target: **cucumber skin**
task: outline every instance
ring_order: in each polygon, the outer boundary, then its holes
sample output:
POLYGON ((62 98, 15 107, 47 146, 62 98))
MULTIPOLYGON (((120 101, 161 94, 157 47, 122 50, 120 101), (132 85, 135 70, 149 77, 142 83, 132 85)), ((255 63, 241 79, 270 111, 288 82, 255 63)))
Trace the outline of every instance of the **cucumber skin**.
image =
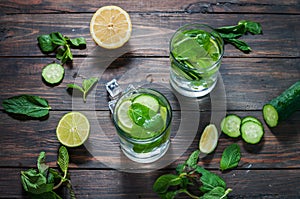
POLYGON ((282 93, 280 95, 273 99, 268 103, 263 106, 269 105, 273 106, 276 110, 278 114, 278 121, 276 125, 274 126, 269 126, 272 127, 276 127, 279 122, 284 120, 286 119, 293 113, 297 110, 300 109, 300 81, 299 81, 295 83, 282 93))

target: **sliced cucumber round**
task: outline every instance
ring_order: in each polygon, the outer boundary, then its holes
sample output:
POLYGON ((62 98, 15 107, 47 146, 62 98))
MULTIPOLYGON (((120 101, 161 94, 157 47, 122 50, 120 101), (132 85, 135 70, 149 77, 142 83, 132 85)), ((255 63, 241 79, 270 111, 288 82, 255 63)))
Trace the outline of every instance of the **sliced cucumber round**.
POLYGON ((241 128, 241 132, 243 140, 248 143, 251 144, 255 144, 259 143, 262 138, 264 134, 264 130, 263 127, 256 122, 252 121, 246 121, 246 122, 242 124, 241 128))
POLYGON ((262 126, 262 124, 259 119, 256 118, 252 116, 247 116, 243 118, 241 122, 242 124, 248 121, 252 121, 257 123, 262 126))
POLYGON ((64 68, 60 64, 54 63, 52 63, 45 66, 42 71, 42 76, 45 81, 50 84, 56 84, 60 82, 63 79, 64 75, 64 68))
POLYGON ((142 94, 133 99, 133 104, 135 103, 139 103, 147 107, 155 112, 158 112, 160 107, 158 100, 153 96, 152 96, 148 94, 142 94))
POLYGON ((241 133, 240 132, 241 118, 236 115, 229 115, 224 118, 223 119, 221 123, 221 128, 222 132, 231 137, 235 137, 233 138, 240 136, 241 133))

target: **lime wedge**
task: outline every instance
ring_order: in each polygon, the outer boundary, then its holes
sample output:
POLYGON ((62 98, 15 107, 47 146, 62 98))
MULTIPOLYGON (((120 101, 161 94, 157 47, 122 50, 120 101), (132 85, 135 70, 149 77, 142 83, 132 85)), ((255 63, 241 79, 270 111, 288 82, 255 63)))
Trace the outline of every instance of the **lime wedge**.
POLYGON ((204 130, 201 137, 199 144, 199 148, 202 153, 208 154, 212 152, 213 152, 217 145, 218 141, 218 132, 216 126, 213 124, 209 124, 204 130))
POLYGON ((122 130, 126 131, 127 133, 132 128, 133 124, 133 122, 130 117, 128 113, 128 111, 132 103, 130 100, 124 100, 119 106, 117 110, 118 125, 122 128, 122 130))
POLYGON ((133 101, 133 103, 139 103, 149 108, 155 112, 157 112, 159 109, 159 104, 158 100, 154 97, 148 94, 144 94, 137 96, 133 101))
POLYGON ((90 125, 88 120, 85 115, 79 112, 70 112, 66 114, 60 119, 60 120, 56 129, 56 131, 57 137, 60 143, 66 146, 71 147, 76 147, 82 145, 87 139, 89 135, 90 131, 90 125))

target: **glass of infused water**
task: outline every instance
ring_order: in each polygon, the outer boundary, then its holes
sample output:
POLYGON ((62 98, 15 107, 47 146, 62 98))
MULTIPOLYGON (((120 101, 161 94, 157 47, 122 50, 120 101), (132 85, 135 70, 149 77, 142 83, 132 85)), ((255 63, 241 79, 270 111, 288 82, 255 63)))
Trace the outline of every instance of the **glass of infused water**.
POLYGON ((209 26, 202 24, 187 24, 177 30, 170 40, 170 46, 169 44, 171 66, 170 73, 170 85, 179 93, 188 97, 201 97, 211 92, 217 83, 218 73, 224 51, 224 44, 220 35, 209 26))
POLYGON ((124 93, 117 101, 114 107, 113 116, 113 121, 119 137, 121 149, 128 158, 136 162, 143 163, 148 163, 153 162, 159 159, 167 152, 170 142, 170 132, 172 116, 172 113, 170 105, 167 99, 159 92, 155 90, 144 88, 135 88, 137 89, 132 89, 124 93))

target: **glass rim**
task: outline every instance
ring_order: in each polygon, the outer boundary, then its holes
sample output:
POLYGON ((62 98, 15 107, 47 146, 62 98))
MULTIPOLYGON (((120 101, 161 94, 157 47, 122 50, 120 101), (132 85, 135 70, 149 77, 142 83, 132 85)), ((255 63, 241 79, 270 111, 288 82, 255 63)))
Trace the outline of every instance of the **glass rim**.
POLYGON ((223 57, 224 53, 224 41, 223 39, 217 31, 216 31, 210 26, 206 24, 196 23, 188 23, 178 28, 172 36, 169 43, 169 53, 173 60, 182 67, 188 71, 195 71, 199 72, 199 70, 194 68, 193 69, 191 68, 186 67, 186 66, 178 61, 177 60, 173 54, 171 49, 172 41, 177 33, 187 27, 192 26, 202 26, 207 28, 211 30, 210 34, 211 36, 215 38, 215 36, 213 35, 211 35, 211 32, 212 32, 218 36, 221 42, 220 46, 222 47, 220 49, 218 44, 218 50, 219 48, 221 52, 219 57, 208 69, 208 70, 203 71, 203 72, 207 71, 212 70, 216 67, 223 57))
MULTIPOLYGON (((170 103, 166 97, 160 92, 154 89, 150 88, 145 88, 139 87, 141 88, 136 88, 132 90, 130 90, 123 94, 122 95, 118 100, 115 107, 114 108, 114 112, 112 117, 115 128, 116 126, 117 134, 120 136, 124 139, 128 140, 131 142, 142 144, 146 144, 157 140, 164 136, 165 134, 169 129, 171 124, 172 118, 172 109, 170 103), (119 127, 116 120, 117 110, 116 112, 118 102, 122 99, 125 94, 126 94, 137 91, 138 92, 139 90, 146 91, 151 91, 161 96, 158 97, 162 97, 165 101, 167 106, 167 112, 169 116, 165 127, 162 132, 161 131, 158 135, 148 138, 144 139, 140 139, 129 137, 129 133, 127 133, 119 127)), ((146 93, 148 92, 143 92, 146 93)))

